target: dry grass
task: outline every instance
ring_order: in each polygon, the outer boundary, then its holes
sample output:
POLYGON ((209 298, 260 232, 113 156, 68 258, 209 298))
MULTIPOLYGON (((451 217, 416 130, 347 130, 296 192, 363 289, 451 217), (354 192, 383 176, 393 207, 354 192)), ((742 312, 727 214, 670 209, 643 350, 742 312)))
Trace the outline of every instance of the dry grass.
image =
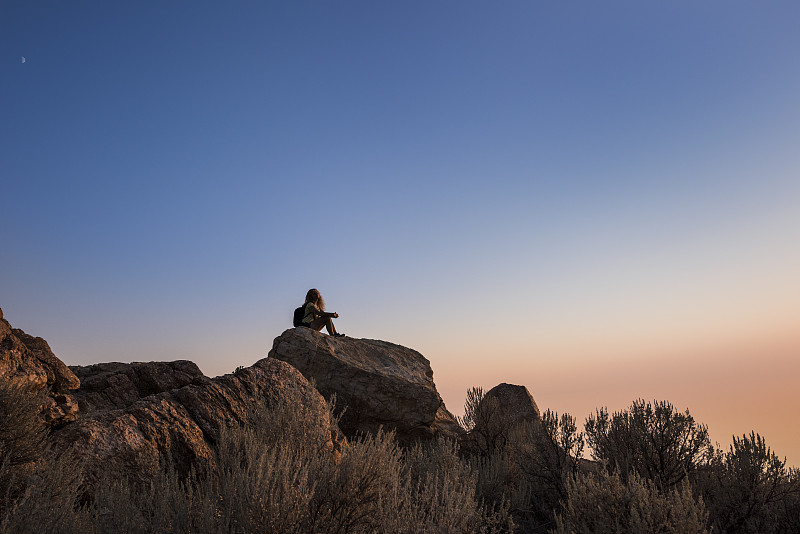
MULTIPOLYGON (((663 444, 684 435, 690 443, 704 443, 701 426, 661 402, 662 412, 628 414, 627 424, 595 420, 588 428, 590 453, 603 462, 591 474, 580 468, 584 437, 571 416, 545 413, 540 422, 509 428, 492 427, 465 451, 449 441, 435 441, 401 449, 391 434, 368 435, 332 447, 330 422, 301 391, 291 391, 283 398, 258 405, 246 424, 223 429, 215 446, 216 464, 201 474, 181 475, 166 462, 152 480, 110 478, 91 488, 89 501, 82 500, 81 467, 72 457, 55 455, 47 446, 47 433, 38 416, 43 395, 0 383, 0 533, 36 533, 298 533, 517 533, 687 532, 797 532, 800 525, 800 472, 786 467, 757 434, 735 439, 729 451, 697 456, 697 447, 671 448, 663 444), (663 464, 667 469, 649 471, 643 468, 660 449, 679 453, 663 464), (681 475, 671 468, 677 463, 691 468, 681 475), (621 437, 624 429, 630 430, 627 444, 621 437), (620 453, 627 464, 610 455, 620 453)), ((473 392, 472 422, 489 421, 491 409, 479 409, 480 391, 473 392)))

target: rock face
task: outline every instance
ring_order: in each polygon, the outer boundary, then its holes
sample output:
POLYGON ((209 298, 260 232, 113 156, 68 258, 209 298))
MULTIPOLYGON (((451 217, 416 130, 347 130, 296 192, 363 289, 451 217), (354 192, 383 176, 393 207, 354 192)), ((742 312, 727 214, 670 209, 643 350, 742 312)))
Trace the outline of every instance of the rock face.
POLYGON ((51 394, 41 412, 44 421, 53 427, 50 436, 56 450, 72 450, 83 463, 86 483, 90 486, 104 474, 123 477, 140 477, 145 480, 153 475, 161 456, 166 457, 180 471, 187 472, 191 466, 201 472, 214 462, 213 448, 224 425, 234 423, 248 423, 263 398, 267 403, 284 402, 288 399, 302 399, 305 416, 311 419, 313 436, 333 450, 340 446, 340 432, 332 422, 325 400, 296 369, 281 361, 264 359, 235 373, 215 378, 206 378, 194 363, 187 361, 137 363, 107 363, 69 368, 54 355, 45 341, 10 327, 0 311, 0 379, 18 383, 33 390, 49 387, 51 394))
POLYGON ((338 424, 346 436, 351 437, 361 432, 376 433, 380 427, 395 431, 399 442, 406 443, 439 435, 457 438, 462 431, 446 408, 435 386, 430 362, 419 353, 407 348, 382 341, 347 338, 336 338, 301 327, 287 330, 275 340, 267 359, 284 361, 295 367, 308 379, 314 381, 318 390, 328 399, 335 394, 337 410, 346 409, 338 424))
POLYGON ((0 309, 0 378, 36 390, 46 387, 51 390, 47 403, 42 409, 42 415, 49 425, 56 426, 75 420, 78 412, 78 404, 69 392, 80 387, 80 381, 70 369, 54 355, 46 341, 42 338, 30 336, 21 330, 12 328, 3 317, 0 309))
POLYGON ((540 413, 535 401, 525 386, 502 383, 490 390, 485 394, 476 408, 473 415, 474 426, 462 440, 462 447, 472 453, 487 454, 508 442, 513 431, 518 425, 530 423, 535 430, 540 428, 540 413))
POLYGON ((492 402, 492 398, 496 403, 496 418, 503 420, 508 426, 513 426, 522 422, 531 422, 540 420, 540 412, 536 403, 532 396, 525 386, 501 383, 487 392, 484 397, 484 403, 492 402))
POLYGON ((261 398, 270 403, 302 402, 304 420, 312 421, 311 437, 336 452, 345 439, 332 420, 324 397, 336 396, 339 409, 346 409, 340 423, 347 436, 384 429, 394 431, 402 444, 439 435, 458 439, 464 432, 447 410, 435 387, 430 362, 417 351, 382 341, 333 338, 305 328, 287 330, 275 340, 270 356, 234 373, 208 379, 192 361, 132 363, 107 363, 69 368, 54 355, 46 341, 10 327, 0 311, 0 379, 17 382, 33 389, 50 388, 51 394, 42 411, 43 419, 52 426, 50 437, 56 450, 73 451, 83 464, 87 488, 105 475, 149 479, 164 456, 180 471, 187 472, 191 467, 201 472, 214 463, 214 448, 225 424, 250 422, 261 398), (316 381, 316 390, 308 380, 316 381))
POLYGON ((103 363, 87 366, 71 366, 70 368, 81 381, 81 388, 75 393, 81 412, 86 413, 107 410, 125 408, 141 398, 179 388, 197 382, 201 382, 204 376, 195 363, 185 360, 171 362, 123 363, 103 363))
POLYGON ((166 363, 156 362, 141 364, 106 364, 77 368, 77 372, 91 389, 78 395, 82 414, 77 421, 63 427, 53 434, 55 445, 63 450, 72 449, 85 462, 87 480, 90 485, 106 471, 146 478, 152 475, 161 455, 166 455, 180 472, 187 472, 192 465, 201 471, 214 462, 213 446, 223 425, 236 422, 247 423, 260 395, 271 403, 287 397, 290 390, 299 391, 318 423, 316 427, 333 450, 337 445, 338 430, 331 422, 325 401, 299 372, 284 362, 262 359, 252 366, 227 375, 211 379, 203 376, 193 363, 182 361, 166 363))

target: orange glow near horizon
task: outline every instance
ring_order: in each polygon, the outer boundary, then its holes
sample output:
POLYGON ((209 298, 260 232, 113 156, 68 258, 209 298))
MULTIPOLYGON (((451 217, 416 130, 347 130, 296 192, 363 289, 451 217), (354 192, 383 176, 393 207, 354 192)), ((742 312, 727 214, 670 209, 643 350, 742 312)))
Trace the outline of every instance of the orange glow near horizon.
POLYGON ((669 401, 680 411, 688 409, 697 422, 708 425, 712 440, 727 450, 733 435, 739 436, 754 431, 765 437, 769 446, 791 466, 800 466, 800 431, 796 411, 800 403, 800 392, 795 385, 800 372, 800 334, 785 327, 769 329, 760 336, 730 334, 726 342, 716 338, 704 340, 681 340, 659 349, 644 350, 641 346, 631 347, 614 357, 608 353, 609 349, 577 353, 577 345, 538 359, 536 351, 510 358, 500 350, 493 355, 465 354, 433 358, 437 386, 451 412, 461 416, 466 389, 478 385, 487 390, 502 382, 526 385, 542 411, 547 409, 573 415, 580 424, 598 408, 605 407, 612 411, 626 409, 637 398, 669 401))

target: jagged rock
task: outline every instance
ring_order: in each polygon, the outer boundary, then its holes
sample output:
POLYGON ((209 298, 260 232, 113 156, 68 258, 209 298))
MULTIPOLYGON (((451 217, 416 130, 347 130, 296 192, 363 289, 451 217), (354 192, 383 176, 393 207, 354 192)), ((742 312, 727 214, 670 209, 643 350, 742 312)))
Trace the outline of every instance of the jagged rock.
POLYGON ((84 414, 100 411, 125 408, 144 397, 180 388, 205 378, 200 369, 193 362, 185 360, 168 362, 103 363, 86 366, 70 366, 70 368, 80 380, 81 386, 75 394, 80 407, 80 411, 84 414))
POLYGON ((49 396, 41 410, 41 416, 47 425, 53 426, 62 425, 77 419, 79 410, 79 406, 74 396, 61 393, 49 396))
POLYGON ((51 391, 48 400, 42 408, 42 416, 47 424, 53 426, 64 424, 77 418, 78 409, 74 398, 66 393, 80 387, 80 381, 64 363, 55 356, 44 339, 31 336, 19 329, 12 328, 8 322, 0 316, 0 379, 23 384, 35 391, 47 387, 51 391))
POLYGON ((462 431, 446 408, 435 386, 430 362, 417 351, 383 341, 328 336, 303 327, 287 330, 275 340, 267 358, 282 360, 297 368, 308 379, 314 381, 318 390, 328 399, 335 395, 337 408, 345 410, 338 425, 349 438, 361 432, 374 433, 380 428, 395 431, 399 442, 406 443, 439 435, 457 438, 462 431))
POLYGON ((46 341, 42 338, 30 336, 20 329, 11 328, 10 324, 4 319, 0 319, 0 378, 29 384, 37 389, 47 386, 54 392, 58 393, 80 388, 80 381, 65 364, 54 355, 46 341))
MULTIPOLYGON (((113 472, 117 476, 148 478, 153 475, 161 455, 168 457, 179 471, 185 472, 192 466, 201 472, 214 463, 213 446, 223 425, 231 423, 246 423, 255 407, 257 397, 261 396, 271 403, 287 397, 288 390, 300 391, 311 406, 306 406, 318 423, 315 427, 332 451, 338 447, 338 429, 332 424, 325 401, 299 372, 286 363, 275 360, 262 359, 251 367, 213 379, 195 376, 190 383, 169 391, 164 391, 139 398, 123 408, 109 409, 110 406, 122 405, 131 397, 118 395, 118 388, 108 395, 102 395, 102 378, 140 376, 144 365, 151 370, 162 368, 183 369, 189 373, 175 373, 184 381, 193 374, 191 362, 136 364, 114 364, 102 371, 100 365, 91 376, 97 377, 92 399, 103 399, 102 403, 92 404, 94 410, 53 433, 54 443, 60 450, 74 450, 84 463, 87 482, 91 487, 104 473, 113 472)), ((79 373, 92 373, 82 368, 79 373)), ((167 387, 168 380, 159 387, 167 387)))

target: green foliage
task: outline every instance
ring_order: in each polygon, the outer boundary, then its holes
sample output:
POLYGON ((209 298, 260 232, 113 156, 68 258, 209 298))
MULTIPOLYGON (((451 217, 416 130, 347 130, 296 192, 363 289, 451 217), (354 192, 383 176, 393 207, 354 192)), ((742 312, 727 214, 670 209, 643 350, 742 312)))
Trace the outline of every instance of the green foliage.
POLYGON ((706 425, 697 424, 687 410, 683 413, 678 412, 669 402, 661 401, 652 404, 640 399, 633 402, 629 409, 609 415, 606 409, 601 409, 587 419, 585 426, 586 436, 594 459, 605 463, 609 469, 617 470, 624 479, 629 472, 654 482, 661 489, 674 487, 696 471, 712 450, 706 425))

